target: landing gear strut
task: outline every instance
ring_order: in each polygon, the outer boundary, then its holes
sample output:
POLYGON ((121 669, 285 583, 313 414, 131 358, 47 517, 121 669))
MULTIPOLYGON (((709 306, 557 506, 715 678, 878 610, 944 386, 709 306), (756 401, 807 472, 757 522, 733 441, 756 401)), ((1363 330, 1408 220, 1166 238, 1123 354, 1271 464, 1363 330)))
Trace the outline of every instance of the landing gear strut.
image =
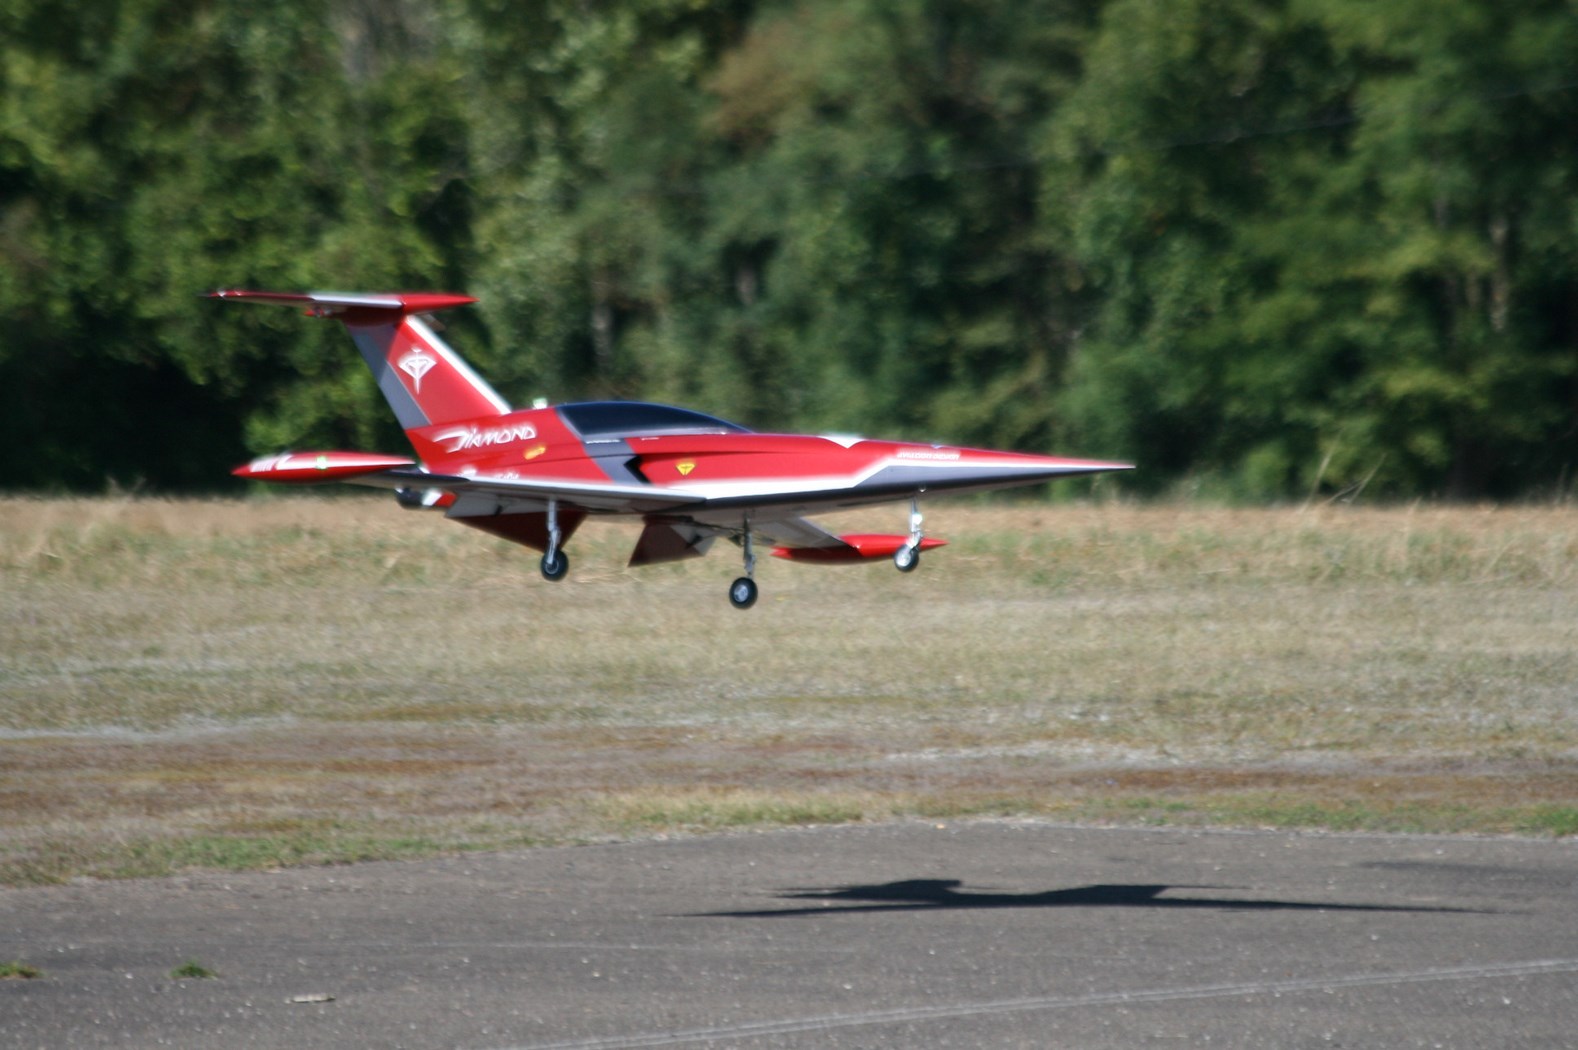
POLYGON ((555 581, 562 579, 567 573, 569 568, 569 558, 559 549, 562 536, 558 523, 557 500, 549 499, 547 505, 546 519, 548 539, 548 546, 540 561, 540 572, 546 580, 555 581))
POLYGON ((912 498, 910 502, 910 529, 908 542, 895 551, 893 558, 896 568, 902 572, 912 572, 919 566, 921 545, 923 538, 923 517, 919 509, 917 498, 912 498))
POLYGON ((729 598, 732 605, 739 610, 747 609, 754 605, 758 596, 758 589, 753 578, 755 562, 749 516, 744 519, 742 542, 745 575, 734 580, 730 587, 729 598))

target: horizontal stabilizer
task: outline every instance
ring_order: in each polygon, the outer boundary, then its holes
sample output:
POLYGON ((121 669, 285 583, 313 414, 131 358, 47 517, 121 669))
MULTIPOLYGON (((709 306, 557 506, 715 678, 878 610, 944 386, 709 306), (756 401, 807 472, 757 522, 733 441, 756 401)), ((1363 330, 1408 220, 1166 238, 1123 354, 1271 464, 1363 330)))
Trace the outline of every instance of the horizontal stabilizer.
POLYGON ((295 293, 231 289, 209 292, 208 298, 303 307, 308 316, 331 317, 344 323, 403 429, 408 431, 428 426, 505 415, 511 407, 445 343, 421 314, 476 302, 475 297, 446 293, 420 292, 317 292, 295 293))
POLYGON ((346 451, 326 451, 322 452, 288 452, 259 458, 232 471, 233 476, 249 479, 292 484, 312 484, 353 479, 389 470, 415 466, 413 459, 380 454, 346 451))
POLYGON ((401 315, 423 313, 475 303, 475 297, 444 293, 410 292, 378 293, 350 293, 328 292, 289 293, 225 289, 208 293, 209 298, 246 301, 303 307, 311 316, 338 316, 352 310, 391 311, 401 315))

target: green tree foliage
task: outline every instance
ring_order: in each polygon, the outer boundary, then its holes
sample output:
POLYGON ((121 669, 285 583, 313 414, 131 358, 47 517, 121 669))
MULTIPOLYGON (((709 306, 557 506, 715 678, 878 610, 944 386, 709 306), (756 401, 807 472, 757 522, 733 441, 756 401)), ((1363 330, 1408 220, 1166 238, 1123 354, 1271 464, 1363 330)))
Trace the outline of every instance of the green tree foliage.
POLYGON ((445 315, 454 339, 509 398, 644 397, 688 403, 759 426, 853 430, 1137 459, 1135 483, 1158 491, 1188 482, 1255 499, 1370 486, 1393 494, 1508 495, 1564 483, 1572 459, 1578 178, 1578 22, 1567 0, 1398 0, 1029 0, 1010 6, 955 0, 665 0, 421 3, 416 0, 97 0, 93 3, 11 0, 0 12, 0 430, 8 450, 0 485, 212 487, 248 452, 322 445, 401 448, 401 439, 337 326, 199 300, 208 287, 455 289, 481 296, 479 308, 445 315))
POLYGON ((1375 483, 1401 493, 1506 494, 1550 478, 1570 459, 1573 345, 1570 305, 1573 287, 1572 151, 1555 147, 1578 114, 1578 95, 1567 59, 1577 25, 1567 4, 1500 5, 1484 0, 1376 5, 1344 0, 1195 0, 1167 7, 1120 0, 1110 6, 1069 116, 1053 130, 1060 177, 1078 186, 1073 238, 1098 287, 1096 324, 1063 401, 1077 428, 1160 465, 1155 484, 1188 473, 1257 495, 1375 483))
POLYGON ((778 382, 795 417, 846 429, 878 422, 918 436, 1036 447, 1052 440, 1051 402, 1069 342, 1073 310, 1068 253, 1047 236, 1031 153, 1034 137, 1077 74, 1079 46, 1094 15, 1093 4, 1035 2, 998 10, 944 0, 893 2, 799 5, 761 17, 713 76, 710 126, 728 145, 731 164, 712 185, 716 255, 730 267, 746 337, 762 342, 772 359, 791 358, 778 382))
POLYGON ((1341 174, 1366 193, 1366 216, 1378 231, 1370 251, 1349 261, 1365 289, 1360 305, 1370 325, 1354 339, 1365 368, 1347 392, 1356 439, 1396 461, 1391 475, 1411 490, 1438 484, 1461 496, 1504 490, 1565 462, 1571 451, 1573 329, 1575 157, 1563 144, 1578 121, 1578 99, 1570 63, 1578 45, 1578 22, 1571 4, 1554 2, 1502 5, 1484 1, 1451 5, 1397 4, 1381 24, 1356 3, 1346 0, 1312 12, 1336 44, 1368 72, 1353 94, 1359 115, 1341 174))
POLYGON ((398 286, 460 278, 468 231, 462 130, 444 70, 440 36, 398 3, 179 3, 133 0, 78 5, 80 17, 64 17, 58 5, 21 0, 0 16, 4 65, 0 69, 0 317, 0 364, 10 375, 0 390, 0 432, 12 450, 3 477, 8 484, 90 486, 109 478, 205 486, 243 455, 245 442, 264 447, 286 440, 372 441, 384 437, 369 380, 348 361, 334 334, 259 316, 218 324, 196 295, 219 284, 398 286))

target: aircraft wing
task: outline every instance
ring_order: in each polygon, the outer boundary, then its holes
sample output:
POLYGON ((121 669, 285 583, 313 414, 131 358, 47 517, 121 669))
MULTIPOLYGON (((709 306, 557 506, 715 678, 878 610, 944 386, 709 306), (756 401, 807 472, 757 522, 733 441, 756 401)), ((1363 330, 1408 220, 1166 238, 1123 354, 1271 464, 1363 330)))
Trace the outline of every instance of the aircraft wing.
POLYGON ((841 542, 838 537, 778 502, 806 494, 793 492, 742 498, 734 494, 722 500, 687 490, 651 485, 538 477, 501 478, 434 474, 411 468, 385 470, 342 479, 354 484, 396 490, 434 490, 452 493, 456 499, 449 516, 459 517, 538 510, 551 498, 594 513, 659 516, 691 523, 716 534, 740 534, 743 511, 749 511, 753 533, 776 544, 791 547, 837 547, 841 542))
MULTIPOLYGON (((638 546, 635 564, 645 564, 704 550, 704 540, 718 536, 740 537, 742 516, 735 496, 734 508, 722 514, 705 512, 710 500, 693 492, 648 485, 574 481, 552 478, 499 478, 433 474, 415 469, 389 469, 345 480, 357 484, 387 489, 448 492, 456 497, 447 512, 450 518, 478 518, 501 514, 539 512, 551 498, 591 512, 648 516, 647 539, 638 546)), ((836 535, 782 506, 765 506, 750 513, 753 538, 778 547, 854 552, 854 548, 836 535)))
MULTIPOLYGON (((628 563, 634 567, 703 555, 716 537, 725 536, 737 543, 744 541, 743 519, 737 516, 732 521, 702 520, 683 509, 666 513, 647 515, 645 527, 628 563)), ((828 552, 836 558, 858 557, 858 550, 839 537, 802 517, 765 512, 763 516, 751 515, 751 535, 754 542, 769 544, 778 549, 814 549, 828 552)))
POLYGON ((767 517, 757 520, 753 515, 752 526, 753 534, 779 547, 828 549, 853 548, 839 537, 806 518, 797 516, 767 517))
POLYGON ((593 512, 631 514, 660 513, 705 502, 700 498, 687 492, 648 485, 582 481, 544 477, 499 478, 433 474, 413 469, 397 469, 346 479, 356 484, 399 490, 438 490, 456 495, 449 517, 462 517, 540 510, 550 498, 593 512))

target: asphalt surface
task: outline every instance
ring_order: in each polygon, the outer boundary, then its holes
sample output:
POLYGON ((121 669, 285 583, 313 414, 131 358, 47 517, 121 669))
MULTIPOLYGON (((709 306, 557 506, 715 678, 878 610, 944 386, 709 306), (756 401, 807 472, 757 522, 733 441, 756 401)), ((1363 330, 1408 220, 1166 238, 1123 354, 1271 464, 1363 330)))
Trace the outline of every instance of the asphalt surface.
POLYGON ((1578 1047, 1578 845, 1555 841, 1072 828, 1028 823, 989 822, 795 830, 383 864, 0 891, 0 961, 21 960, 45 971, 40 979, 0 981, 0 1047, 544 1048, 729 1047, 1578 1047), (170 971, 190 959, 220 974, 216 979, 173 979, 170 971))

